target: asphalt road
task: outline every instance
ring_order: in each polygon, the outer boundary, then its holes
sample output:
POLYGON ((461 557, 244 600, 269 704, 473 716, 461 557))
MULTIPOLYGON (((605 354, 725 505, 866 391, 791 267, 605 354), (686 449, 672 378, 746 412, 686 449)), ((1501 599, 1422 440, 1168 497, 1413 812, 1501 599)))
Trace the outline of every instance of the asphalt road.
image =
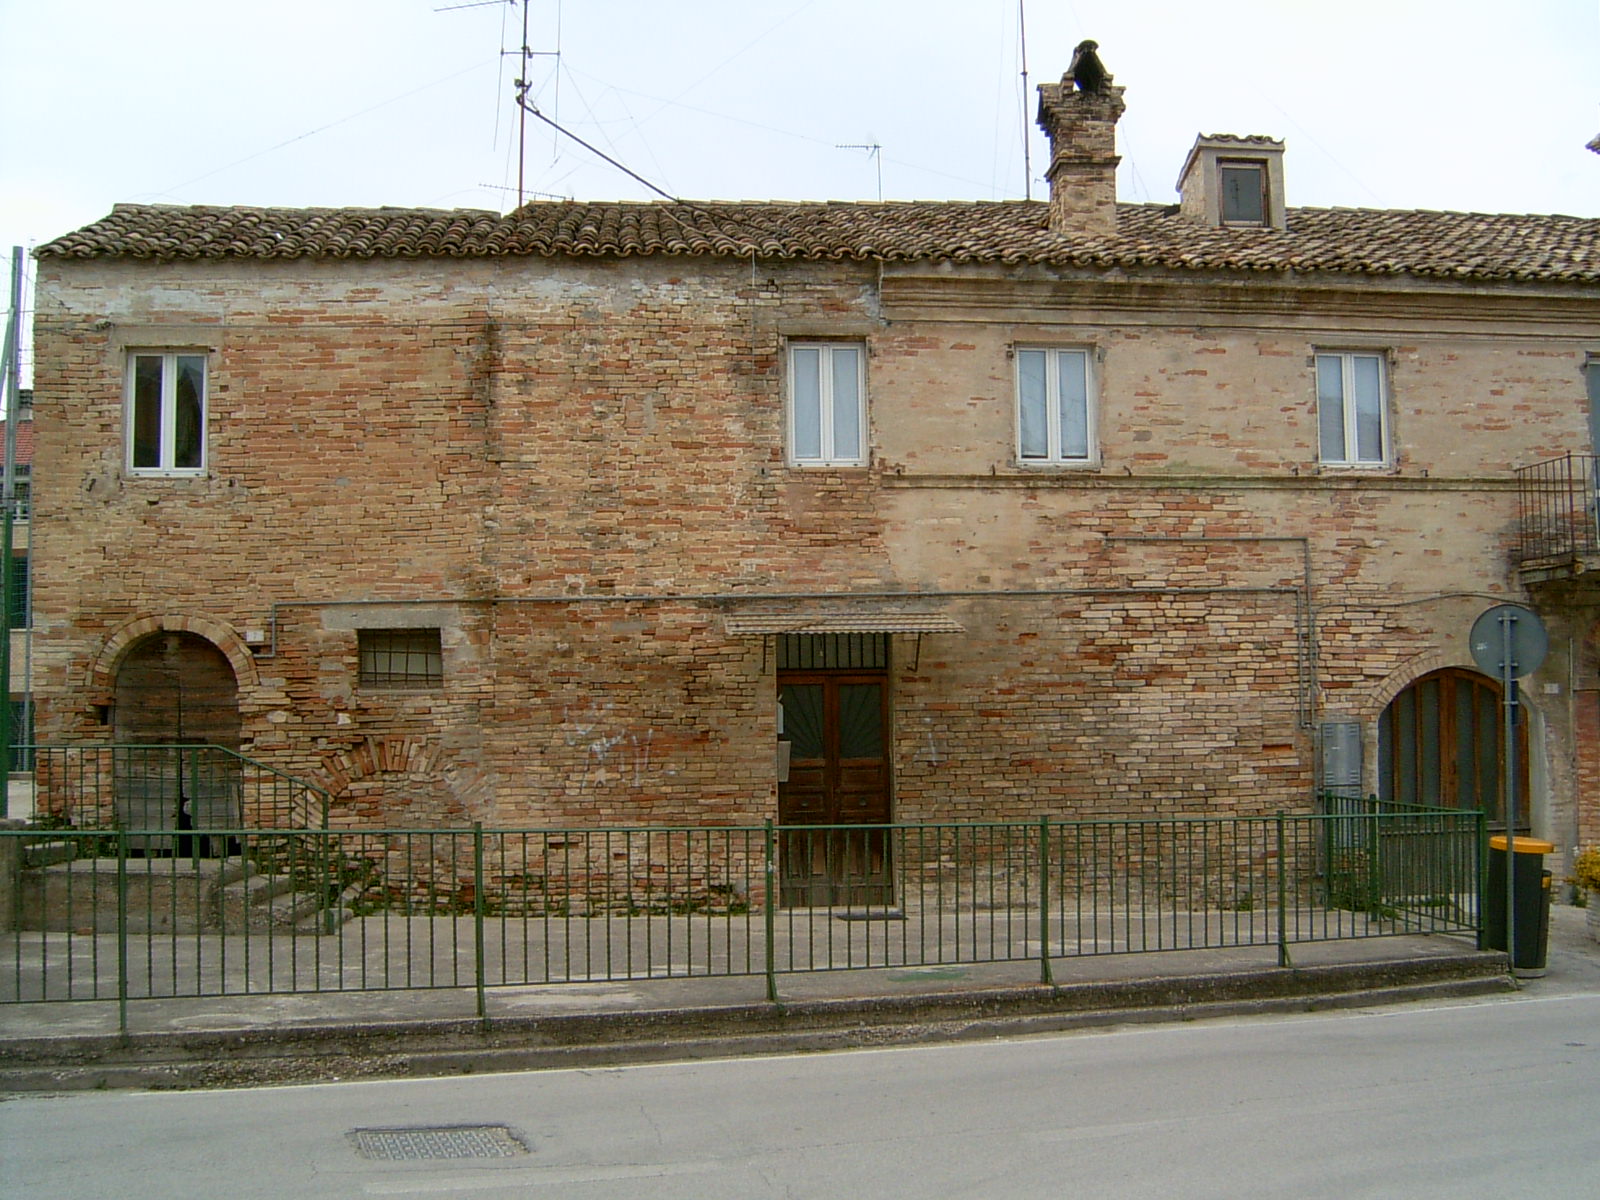
POLYGON ((181 1093, 76 1094, 0 1102, 0 1195, 36 1199, 125 1195, 204 1198, 417 1196, 757 1200, 769 1197, 1185 1197, 1594 1197, 1600 1185, 1600 993, 1582 992, 1338 1013, 1144 1027, 1028 1039, 816 1055, 429 1080, 181 1093), (528 1150, 497 1158, 368 1158, 360 1152, 409 1153, 472 1138, 479 1149, 528 1150), (464 1133, 462 1126, 506 1127, 508 1134, 464 1133))

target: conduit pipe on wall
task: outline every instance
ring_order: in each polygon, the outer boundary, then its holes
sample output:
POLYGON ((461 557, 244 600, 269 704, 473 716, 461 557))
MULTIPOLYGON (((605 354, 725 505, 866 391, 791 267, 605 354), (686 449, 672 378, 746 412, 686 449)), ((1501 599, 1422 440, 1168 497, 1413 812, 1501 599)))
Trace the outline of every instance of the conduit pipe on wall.
POLYGON ((592 604, 652 604, 685 603, 720 606, 797 601, 826 602, 979 599, 1031 599, 1142 596, 1280 595, 1294 597, 1300 662, 1299 716, 1303 727, 1310 727, 1309 693, 1306 687, 1308 652, 1306 631, 1308 599, 1300 588, 1276 586, 1230 587, 1204 586, 1133 586, 1105 588, 1018 588, 825 592, 702 593, 682 592, 550 594, 526 596, 274 601, 270 608, 268 645, 254 656, 266 660, 277 656, 280 610, 302 608, 531 604, 555 605, 592 604))

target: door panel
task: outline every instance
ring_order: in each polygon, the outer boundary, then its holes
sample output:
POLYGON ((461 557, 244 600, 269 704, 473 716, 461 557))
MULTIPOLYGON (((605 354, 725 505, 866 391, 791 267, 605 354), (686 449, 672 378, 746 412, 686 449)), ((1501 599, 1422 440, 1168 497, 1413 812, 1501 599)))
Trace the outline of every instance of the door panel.
POLYGON ((779 688, 791 751, 788 781, 779 784, 779 824, 786 826, 822 826, 814 830, 787 830, 781 848, 783 903, 791 905, 863 905, 892 903, 887 834, 881 829, 848 829, 840 826, 885 824, 889 819, 889 768, 885 754, 888 692, 886 675, 780 673, 779 688))
MULTIPOLYGON (((1504 828, 1504 746, 1502 698, 1499 682, 1477 673, 1453 667, 1422 678, 1393 698, 1379 722, 1379 792, 1384 798, 1402 803, 1485 809, 1491 828, 1504 828)), ((1516 727, 1518 743, 1517 810, 1512 824, 1521 832, 1528 829, 1528 767, 1526 721, 1516 727)))

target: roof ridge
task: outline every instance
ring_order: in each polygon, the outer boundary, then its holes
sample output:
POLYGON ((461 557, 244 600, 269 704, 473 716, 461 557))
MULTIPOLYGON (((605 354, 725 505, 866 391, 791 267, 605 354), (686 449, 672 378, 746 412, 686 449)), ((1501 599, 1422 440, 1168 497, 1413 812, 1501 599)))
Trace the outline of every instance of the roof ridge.
POLYGON ((1119 203, 1116 231, 1107 234, 1061 233, 1049 229, 1047 201, 1009 199, 906 201, 533 201, 505 214, 485 209, 118 205, 105 217, 36 249, 38 258, 194 260, 199 259, 621 257, 659 255, 899 262, 935 261, 1088 268, 1163 269, 1187 272, 1261 272, 1600 283, 1600 218, 1302 206, 1288 209, 1286 229, 1214 227, 1199 223, 1173 203, 1119 203))

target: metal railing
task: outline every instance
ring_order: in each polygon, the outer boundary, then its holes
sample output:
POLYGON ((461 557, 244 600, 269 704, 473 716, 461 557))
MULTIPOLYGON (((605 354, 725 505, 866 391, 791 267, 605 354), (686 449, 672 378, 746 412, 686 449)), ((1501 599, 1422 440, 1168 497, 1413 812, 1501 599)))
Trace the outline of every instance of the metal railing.
MULTIPOLYGON (((86 831, 139 830, 133 849, 188 854, 197 829, 229 830, 235 828, 314 829, 327 827, 330 799, 327 791, 229 749, 214 745, 120 744, 25 745, 15 748, 31 764, 32 804, 36 818, 54 825, 86 831)), ((198 852, 205 856, 210 849, 202 844, 198 852)))
POLYGON ((775 1001, 778 975, 797 972, 1030 961, 1049 982, 1053 960, 1083 956, 1246 946, 1275 947, 1284 966, 1293 944, 1336 939, 1477 931, 1484 834, 1482 814, 1357 803, 1347 811, 1294 815, 1020 823, 560 830, 196 830, 182 855, 138 849, 147 831, 0 831, 2 913, 12 916, 0 939, 0 1002, 119 1000, 150 998, 430 988, 475 988, 481 1017, 489 987, 672 977, 763 976, 775 1001))
POLYGON ((1523 563, 1600 551, 1600 527, 1597 523, 1597 486, 1600 482, 1596 456, 1571 453, 1517 470, 1519 506, 1519 552, 1523 563))

